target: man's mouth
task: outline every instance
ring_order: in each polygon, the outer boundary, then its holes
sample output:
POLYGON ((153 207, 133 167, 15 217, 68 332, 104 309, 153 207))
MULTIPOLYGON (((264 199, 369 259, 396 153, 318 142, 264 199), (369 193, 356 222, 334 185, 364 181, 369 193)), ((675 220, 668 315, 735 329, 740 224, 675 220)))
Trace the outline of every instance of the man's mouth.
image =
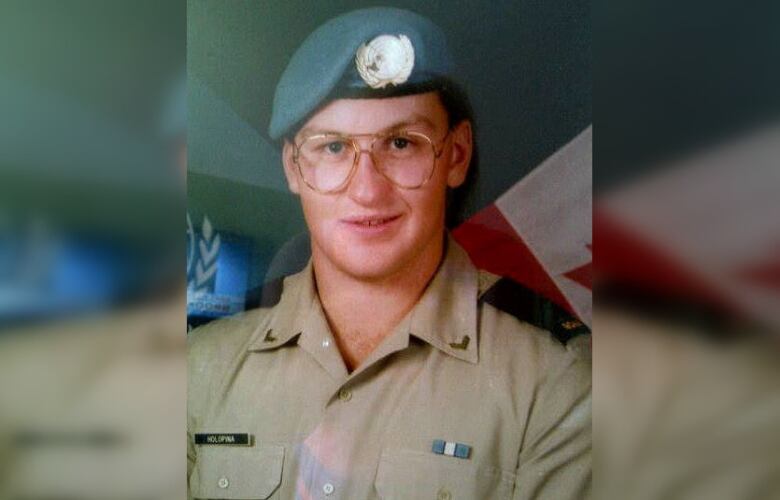
POLYGON ((401 215, 384 215, 380 216, 364 216, 350 217, 343 219, 343 222, 360 227, 367 227, 365 228, 378 227, 387 224, 399 218, 401 215))

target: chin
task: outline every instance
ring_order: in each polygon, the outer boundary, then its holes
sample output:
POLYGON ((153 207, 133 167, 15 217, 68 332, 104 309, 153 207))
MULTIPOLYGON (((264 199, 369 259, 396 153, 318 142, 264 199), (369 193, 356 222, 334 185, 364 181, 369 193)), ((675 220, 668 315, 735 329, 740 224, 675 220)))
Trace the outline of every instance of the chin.
POLYGON ((380 280, 404 270, 406 261, 402 255, 397 255, 374 251, 357 251, 353 250, 344 255, 340 255, 334 262, 344 273, 363 280, 380 280))
POLYGON ((341 234, 336 231, 331 231, 324 239, 324 245, 318 245, 318 249, 324 265, 329 266, 344 274, 360 280, 371 281, 379 281, 410 270, 417 259, 421 258, 426 248, 425 240, 410 238, 403 234, 395 234, 392 238, 378 239, 372 241, 341 234))

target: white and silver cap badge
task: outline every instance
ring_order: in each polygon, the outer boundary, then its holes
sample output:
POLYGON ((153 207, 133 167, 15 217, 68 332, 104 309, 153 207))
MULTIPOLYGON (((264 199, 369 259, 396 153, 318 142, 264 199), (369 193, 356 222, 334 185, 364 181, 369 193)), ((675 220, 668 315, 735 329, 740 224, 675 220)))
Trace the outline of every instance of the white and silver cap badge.
POLYGON ((409 38, 403 35, 379 35, 366 44, 362 44, 356 52, 355 61, 358 72, 363 80, 372 88, 377 89, 385 88, 388 84, 399 85, 405 83, 411 74, 414 64, 414 49, 409 38))

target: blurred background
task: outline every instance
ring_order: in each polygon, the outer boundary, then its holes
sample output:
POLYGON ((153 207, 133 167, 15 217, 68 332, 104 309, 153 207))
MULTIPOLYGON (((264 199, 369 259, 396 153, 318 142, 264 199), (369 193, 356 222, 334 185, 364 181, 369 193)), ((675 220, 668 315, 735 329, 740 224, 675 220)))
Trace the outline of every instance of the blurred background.
POLYGON ((780 127, 780 61, 780 6, 775 2, 755 2, 749 6, 723 2, 673 2, 661 1, 597 2, 593 4, 595 119, 594 168, 594 419, 597 498, 697 499, 780 498, 780 365, 777 358, 780 323, 780 127))
POLYGON ((186 3, 173 1, 10 1, 0 2, 0 498, 184 498, 184 430, 186 398, 184 250, 182 228, 185 215, 186 73, 186 3))
POLYGON ((179 280, 177 266, 182 252, 181 237, 170 230, 180 224, 185 199, 183 170, 175 166, 176 150, 183 144, 186 130, 185 49, 185 4, 148 2, 9 2, 3 2, 0 13, 0 197, 0 325, 103 308, 135 299, 166 282, 179 280), (182 104, 176 109, 176 92, 182 104))

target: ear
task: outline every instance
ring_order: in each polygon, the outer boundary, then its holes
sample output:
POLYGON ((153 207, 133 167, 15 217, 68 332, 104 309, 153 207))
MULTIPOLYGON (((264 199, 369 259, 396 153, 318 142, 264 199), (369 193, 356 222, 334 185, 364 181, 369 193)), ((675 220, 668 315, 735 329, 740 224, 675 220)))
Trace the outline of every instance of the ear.
POLYGON ((294 151, 294 147, 289 141, 285 140, 282 152, 282 162, 283 160, 284 171, 290 191, 296 194, 300 194, 299 174, 298 169, 293 159, 294 151))
POLYGON ((465 181, 471 161, 473 150, 473 142, 471 121, 464 120, 459 123, 451 130, 450 134, 452 138, 452 146, 449 153, 449 168, 447 174, 447 185, 452 188, 457 188, 465 181))

